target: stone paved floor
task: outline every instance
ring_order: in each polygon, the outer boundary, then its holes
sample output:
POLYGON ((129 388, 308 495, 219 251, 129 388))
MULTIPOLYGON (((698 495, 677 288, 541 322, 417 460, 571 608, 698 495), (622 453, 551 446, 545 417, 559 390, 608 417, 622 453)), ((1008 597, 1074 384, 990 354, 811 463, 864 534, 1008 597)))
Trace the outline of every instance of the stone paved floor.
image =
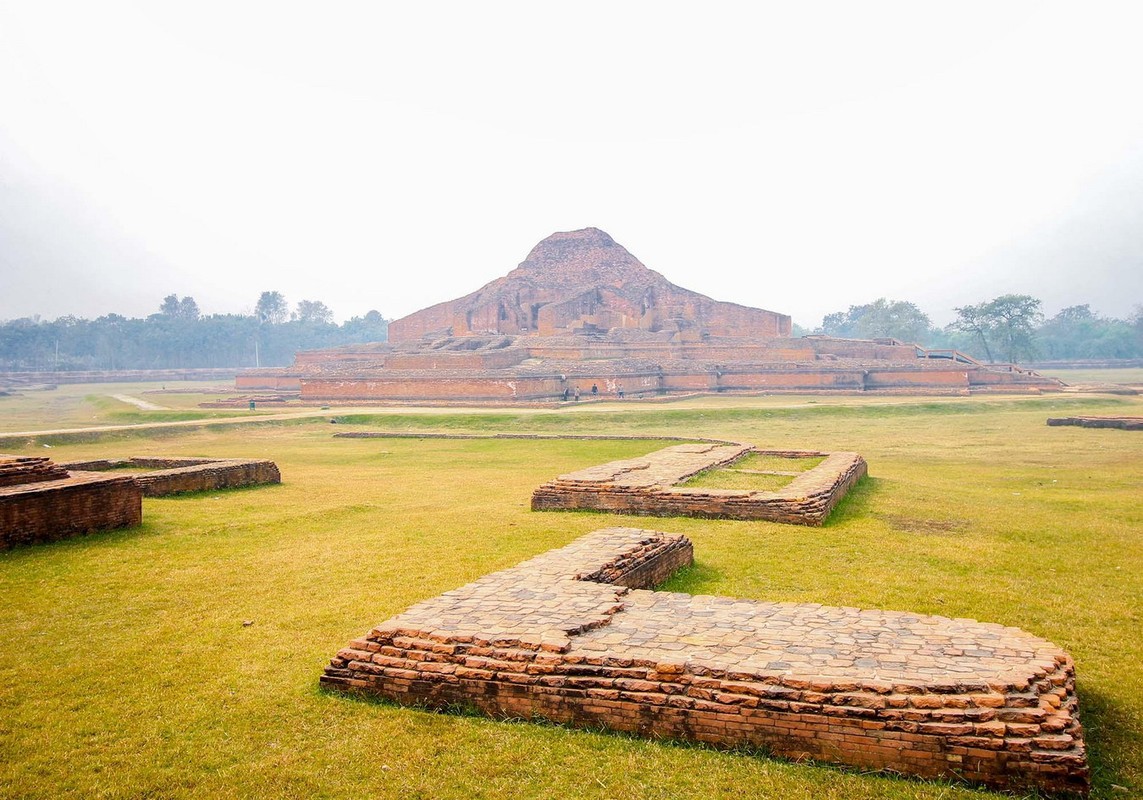
POLYGON ((572 544, 419 604, 391 620, 384 628, 431 631, 434 638, 472 637, 493 642, 543 642, 562 652, 606 653, 610 656, 656 662, 672 654, 685 655, 687 661, 724 670, 777 678, 849 680, 876 686, 942 687, 968 683, 988 684, 1004 691, 1026 686, 1028 677, 1054 670, 1060 649, 1019 629, 972 620, 815 604, 781 603, 624 588, 575 578, 596 568, 649 532, 637 529, 613 528, 589 534, 572 544))

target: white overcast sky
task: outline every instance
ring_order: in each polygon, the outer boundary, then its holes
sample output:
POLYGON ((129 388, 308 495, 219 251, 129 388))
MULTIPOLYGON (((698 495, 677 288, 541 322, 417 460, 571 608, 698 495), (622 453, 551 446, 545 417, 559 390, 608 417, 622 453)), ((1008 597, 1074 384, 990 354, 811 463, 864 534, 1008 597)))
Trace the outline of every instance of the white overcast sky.
POLYGON ((953 307, 1016 291, 1040 297, 1048 314, 1078 302, 1121 318, 1143 301, 1143 2, 1027 2, 521 3, 52 2, 0 0, 0 318, 153 314, 166 294, 193 295, 204 313, 250 311, 262 290, 280 290, 290 302, 322 299, 342 320, 375 308, 391 319, 474 290, 516 266, 536 242, 552 232, 596 225, 669 280, 713 297, 784 312, 810 328, 826 313, 883 297, 914 301, 940 324, 951 320, 953 307))

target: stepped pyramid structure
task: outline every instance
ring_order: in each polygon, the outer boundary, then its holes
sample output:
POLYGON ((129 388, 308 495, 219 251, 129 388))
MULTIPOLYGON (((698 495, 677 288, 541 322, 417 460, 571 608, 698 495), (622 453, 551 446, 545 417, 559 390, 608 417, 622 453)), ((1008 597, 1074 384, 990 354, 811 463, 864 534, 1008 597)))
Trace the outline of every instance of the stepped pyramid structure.
POLYGON ((579 333, 603 333, 613 330, 633 330, 676 333, 678 338, 698 341, 702 336, 789 337, 792 323, 788 316, 711 299, 675 285, 648 268, 602 230, 591 228, 552 235, 535 246, 523 263, 507 275, 462 298, 433 306, 391 323, 388 340, 393 343, 407 342, 426 336, 463 336, 495 334, 552 336, 579 333))
POLYGON ((1059 389, 1059 382, 1013 366, 985 366, 955 351, 930 351, 891 339, 844 340, 821 337, 792 338, 789 315, 716 300, 672 284, 596 227, 553 234, 536 245, 517 268, 468 295, 424 309, 389 324, 389 341, 298 353, 292 368, 248 370, 236 378, 237 389, 299 392, 303 399, 319 401, 476 402, 551 401, 598 397, 626 397, 703 392, 891 392, 961 394, 983 391, 1038 391, 1059 389))

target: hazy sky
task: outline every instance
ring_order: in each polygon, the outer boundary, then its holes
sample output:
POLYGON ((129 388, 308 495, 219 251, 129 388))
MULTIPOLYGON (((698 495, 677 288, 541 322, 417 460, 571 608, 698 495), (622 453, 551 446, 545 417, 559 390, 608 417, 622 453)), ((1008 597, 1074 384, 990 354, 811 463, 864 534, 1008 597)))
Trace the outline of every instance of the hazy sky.
POLYGON ((1124 317, 1143 300, 1143 46, 1143 3, 934 2, 738 3, 416 3, 91 2, 0 1, 0 317, 154 313, 165 294, 192 295, 205 313, 249 311, 263 289, 327 303, 341 320, 375 308, 391 319, 473 290, 510 270, 549 233, 596 225, 673 282, 714 297, 787 313, 811 327, 826 313, 883 297, 916 302, 940 324, 952 319, 952 307, 1014 291, 1041 297, 1048 313, 1085 301, 1104 314, 1124 317))

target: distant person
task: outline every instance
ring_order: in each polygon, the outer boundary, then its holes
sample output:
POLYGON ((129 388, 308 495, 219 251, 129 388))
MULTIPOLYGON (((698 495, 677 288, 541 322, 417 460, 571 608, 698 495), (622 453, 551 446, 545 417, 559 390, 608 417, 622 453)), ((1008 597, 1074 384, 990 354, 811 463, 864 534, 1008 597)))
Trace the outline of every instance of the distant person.
POLYGON ((619 399, 624 399, 624 389, 620 383, 617 387, 617 394, 619 399))
POLYGON ((569 400, 570 392, 569 388, 565 387, 562 394, 563 401, 566 402, 569 400))
POLYGON ((577 386, 574 391, 574 401, 577 402, 580 400, 580 390, 577 386))
POLYGON ((598 387, 596 383, 593 383, 593 384, 591 388, 591 392, 593 396, 597 396, 598 394, 598 387))

